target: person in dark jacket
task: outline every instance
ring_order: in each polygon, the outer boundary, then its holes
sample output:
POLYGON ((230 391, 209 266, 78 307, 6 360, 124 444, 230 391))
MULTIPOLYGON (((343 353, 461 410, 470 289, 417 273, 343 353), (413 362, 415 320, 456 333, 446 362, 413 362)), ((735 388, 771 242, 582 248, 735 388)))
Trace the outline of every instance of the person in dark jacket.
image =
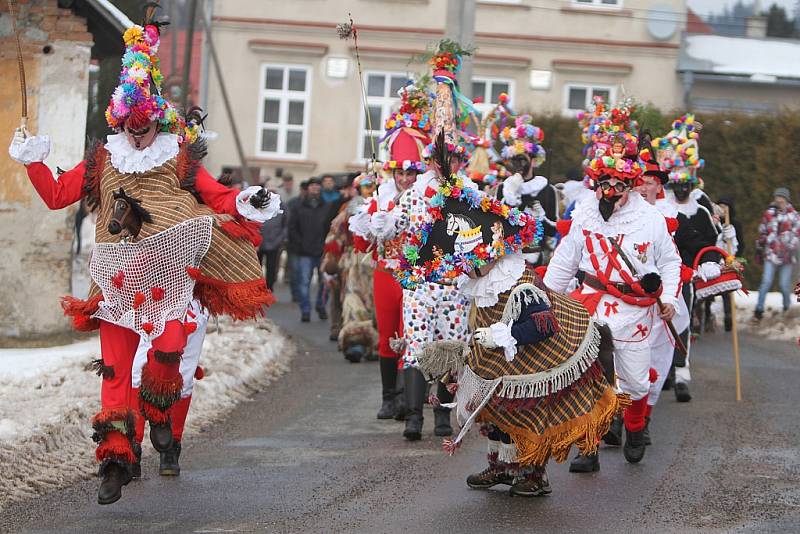
MULTIPOLYGON (((287 258, 286 273, 285 278, 288 279, 292 297, 292 302, 300 302, 300 297, 299 286, 296 274, 299 270, 298 265, 298 258, 295 244, 288 240, 288 224, 287 227, 287 239, 286 244, 287 258)), ((304 181, 300 183, 300 193, 287 201, 285 211, 287 215, 287 224, 290 215, 297 205, 306 197, 308 188, 308 181, 304 181)))
MULTIPOLYGON (((279 268, 279 260, 282 248, 284 243, 287 239, 288 229, 288 217, 286 212, 284 211, 261 225, 261 231, 262 241, 258 251, 259 259, 262 264, 266 266, 266 282, 269 289, 272 290, 276 281, 279 268)), ((282 197, 280 202, 285 203, 282 197)))
POLYGON ((313 178, 308 181, 308 190, 306 196, 300 201, 292 205, 289 215, 288 240, 297 256, 296 270, 293 274, 293 280, 297 280, 297 285, 302 322, 309 322, 311 313, 310 292, 311 279, 316 270, 318 278, 318 288, 316 302, 316 309, 321 320, 327 319, 324 296, 324 290, 319 270, 325 239, 332 220, 335 215, 334 205, 323 202, 321 198, 321 184, 319 178, 313 178))

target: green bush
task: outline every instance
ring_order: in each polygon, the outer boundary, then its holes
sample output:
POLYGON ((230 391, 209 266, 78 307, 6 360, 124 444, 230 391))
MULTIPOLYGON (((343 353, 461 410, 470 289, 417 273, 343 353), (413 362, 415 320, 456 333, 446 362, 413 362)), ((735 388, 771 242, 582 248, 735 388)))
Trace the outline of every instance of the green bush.
MULTIPOLYGON (((800 207, 800 190, 797 177, 800 164, 800 111, 786 110, 778 114, 753 116, 726 113, 698 114, 696 119, 703 124, 700 140, 700 152, 706 167, 699 172, 705 183, 705 190, 714 201, 722 196, 732 197, 744 232, 745 257, 748 261, 746 279, 748 288, 757 288, 761 274, 761 267, 754 262, 755 243, 759 221, 776 187, 789 187, 795 201, 800 207)), ((558 115, 533 114, 535 124, 545 130, 544 146, 548 154, 547 161, 539 171, 556 182, 562 181, 569 169, 580 169, 582 144, 576 120, 558 115)), ((679 113, 665 114, 647 104, 636 111, 635 117, 644 128, 650 129, 654 136, 666 134, 671 122, 679 113)))

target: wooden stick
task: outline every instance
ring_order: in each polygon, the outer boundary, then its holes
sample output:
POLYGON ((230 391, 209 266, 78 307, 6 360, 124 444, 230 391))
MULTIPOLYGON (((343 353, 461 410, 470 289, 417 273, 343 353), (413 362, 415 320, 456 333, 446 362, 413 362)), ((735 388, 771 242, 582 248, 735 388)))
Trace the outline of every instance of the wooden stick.
MULTIPOLYGON (((737 327, 737 313, 735 299, 735 292, 730 292, 731 314, 732 325, 733 349, 735 365, 736 395, 737 402, 742 401, 741 388, 740 359, 738 334, 737 327)), ((724 206, 725 225, 730 225, 730 217, 728 207, 724 206)), ((729 255, 734 257, 734 252, 731 240, 727 239, 726 243, 729 255)))
POLYGON ((21 129, 26 130, 27 125, 28 113, 25 70, 23 61, 20 36, 16 18, 16 12, 14 8, 14 0, 8 0, 9 13, 13 31, 15 36, 17 56, 19 72, 19 76, 21 95, 21 129))

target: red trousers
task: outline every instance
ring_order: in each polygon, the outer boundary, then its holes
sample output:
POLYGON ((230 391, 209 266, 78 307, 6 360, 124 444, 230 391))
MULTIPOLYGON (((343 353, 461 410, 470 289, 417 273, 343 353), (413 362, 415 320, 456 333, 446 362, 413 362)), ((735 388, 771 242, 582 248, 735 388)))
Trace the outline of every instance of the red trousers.
POLYGON ((402 305, 403 291, 400 285, 389 272, 377 268, 374 272, 373 280, 375 312, 379 338, 378 351, 380 357, 389 358, 398 358, 399 354, 393 351, 390 345, 390 339, 402 337, 403 333, 403 314, 402 305))
POLYGON ((137 396, 131 385, 131 373, 133 361, 140 339, 140 335, 129 329, 104 321, 100 322, 100 338, 102 358, 105 370, 101 391, 101 411, 94 417, 92 422, 95 432, 93 438, 98 444, 96 455, 99 462, 115 461, 131 463, 135 461, 132 446, 139 412, 152 423, 163 424, 169 421, 169 409, 180 397, 182 378, 179 372, 180 361, 187 335, 181 322, 174 320, 166 322, 163 333, 153 340, 147 361, 142 370, 142 384, 137 396))

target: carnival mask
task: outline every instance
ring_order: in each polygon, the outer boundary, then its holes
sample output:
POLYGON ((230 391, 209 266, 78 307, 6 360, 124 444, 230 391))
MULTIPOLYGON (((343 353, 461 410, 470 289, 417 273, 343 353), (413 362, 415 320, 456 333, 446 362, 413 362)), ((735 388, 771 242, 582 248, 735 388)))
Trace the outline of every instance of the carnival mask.
POLYGON ((682 202, 688 198, 691 191, 691 184, 687 183, 678 183, 671 186, 676 199, 682 202))
POLYGON ((604 220, 608 221, 620 201, 627 197, 629 186, 625 182, 614 179, 609 180, 602 180, 597 187, 597 193, 599 201, 599 210, 604 220))
POLYGON ((141 128, 136 129, 126 125, 124 129, 125 134, 130 144, 137 150, 144 150, 152 144, 157 134, 156 122, 153 121, 141 128))
POLYGON ((530 157, 525 154, 517 154, 510 159, 506 165, 509 171, 513 174, 518 173, 526 180, 530 177, 531 163, 530 157))

